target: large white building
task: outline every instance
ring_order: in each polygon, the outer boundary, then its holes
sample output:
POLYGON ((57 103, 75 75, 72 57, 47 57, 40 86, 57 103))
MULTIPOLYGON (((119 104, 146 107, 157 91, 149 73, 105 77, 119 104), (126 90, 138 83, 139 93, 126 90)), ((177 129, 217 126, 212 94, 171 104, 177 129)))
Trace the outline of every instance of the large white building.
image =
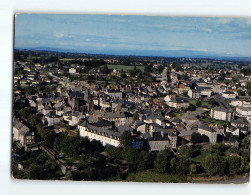
POLYGON ((194 89, 190 89, 189 91, 188 89, 188 96, 191 98, 199 99, 201 96, 201 91, 199 90, 194 89))
POLYGON ((120 145, 120 139, 121 133, 117 131, 109 130, 108 127, 110 126, 107 126, 107 128, 103 126, 104 127, 99 127, 88 124, 86 121, 79 125, 78 126, 80 137, 87 137, 91 140, 96 139, 94 140, 100 141, 103 146, 107 145, 111 145, 117 147, 120 145))
POLYGON ((218 120, 228 121, 230 122, 233 118, 233 112, 229 110, 222 107, 218 107, 211 109, 210 116, 210 117, 218 120))

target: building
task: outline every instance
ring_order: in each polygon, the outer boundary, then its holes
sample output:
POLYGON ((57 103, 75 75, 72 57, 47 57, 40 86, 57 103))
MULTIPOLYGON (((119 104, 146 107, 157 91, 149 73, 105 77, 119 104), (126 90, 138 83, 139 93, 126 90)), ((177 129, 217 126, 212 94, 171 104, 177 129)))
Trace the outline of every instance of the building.
POLYGON ((114 122, 116 126, 123 126, 131 124, 133 121, 132 119, 133 115, 127 112, 106 112, 103 117, 103 119, 110 121, 113 121, 114 122))
POLYGON ((171 100, 167 103, 168 106, 173 107, 177 109, 179 109, 184 108, 184 109, 188 108, 189 104, 189 101, 185 98, 175 98, 171 100))
POLYGON ((194 89, 190 89, 189 91, 188 89, 188 95, 190 98, 199 99, 201 96, 201 91, 199 90, 194 89))
POLYGON ((120 139, 121 133, 113 129, 109 129, 98 126, 92 125, 85 121, 82 124, 78 125, 79 133, 80 137, 87 137, 91 140, 96 139, 94 140, 100 141, 103 146, 107 145, 111 145, 117 147, 120 145, 120 139))
POLYGON ((70 74, 75 74, 76 73, 76 69, 74 68, 70 68, 69 71, 70 74))
POLYGON ((222 93, 222 95, 224 98, 231 99, 236 99, 236 94, 232 92, 224 92, 226 93, 222 93))
POLYGON ((218 120, 228 121, 230 122, 233 118, 234 115, 232 111, 229 110, 222 107, 218 107, 211 109, 210 113, 210 117, 218 120))
POLYGON ((19 121, 18 119, 14 118, 13 123, 13 140, 16 141, 20 141, 20 144, 23 146, 27 145, 25 144, 30 144, 34 143, 35 135, 34 137, 34 132, 31 132, 29 128, 19 121))
POLYGON ((237 107, 236 110, 240 115, 245 116, 251 116, 251 108, 247 107, 237 107))
POLYGON ((198 128, 198 133, 202 134, 200 135, 205 135, 209 137, 210 144, 211 143, 216 143, 217 141, 217 131, 216 131, 213 129, 209 127, 202 125, 201 124, 198 128))
POLYGON ((149 146, 151 151, 158 151, 166 149, 170 147, 170 138, 169 140, 168 135, 163 132, 152 132, 151 131, 150 136, 148 139, 149 146))
POLYGON ((181 138, 185 140, 190 141, 191 137, 191 136, 193 133, 197 133, 199 131, 195 130, 183 130, 183 132, 182 130, 178 136, 181 138))
POLYGON ((123 95, 123 92, 115 90, 108 90, 104 93, 107 95, 113 98, 120 99, 122 99, 123 95))
POLYGON ((54 125, 59 123, 60 122, 60 118, 58 115, 57 116, 55 111, 50 111, 49 113, 45 115, 44 121, 44 125, 45 124, 48 126, 54 126, 54 125))

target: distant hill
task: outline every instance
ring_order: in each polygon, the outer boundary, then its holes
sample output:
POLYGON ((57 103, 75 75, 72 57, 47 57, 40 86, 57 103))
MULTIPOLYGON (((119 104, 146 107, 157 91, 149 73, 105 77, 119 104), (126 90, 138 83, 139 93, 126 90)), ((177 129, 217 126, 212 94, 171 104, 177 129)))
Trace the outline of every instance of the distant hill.
POLYGON ((226 55, 220 55, 216 53, 204 51, 183 50, 168 50, 164 51, 148 50, 119 50, 121 51, 115 50, 108 50, 110 49, 102 50, 97 50, 99 49, 92 50, 72 49, 53 48, 49 47, 38 47, 34 48, 15 48, 21 50, 42 51, 51 51, 67 53, 76 53, 97 54, 111 55, 134 56, 151 56, 168 57, 172 57, 183 58, 181 57, 188 58, 204 58, 220 60, 241 61, 251 61, 251 57, 242 57, 226 55))

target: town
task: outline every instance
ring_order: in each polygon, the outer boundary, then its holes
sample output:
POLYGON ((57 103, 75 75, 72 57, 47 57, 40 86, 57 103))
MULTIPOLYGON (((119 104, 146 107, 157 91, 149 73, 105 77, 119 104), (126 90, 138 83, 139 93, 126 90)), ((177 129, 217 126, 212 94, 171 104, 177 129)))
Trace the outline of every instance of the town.
POLYGON ((15 50, 14 56, 13 101, 13 130, 12 165, 13 177, 21 179, 43 179, 105 181, 189 182, 196 182, 196 176, 226 176, 233 177, 239 175, 249 176, 250 164, 251 87, 251 63, 247 61, 238 61, 230 60, 154 57, 80 54, 46 51, 15 50))

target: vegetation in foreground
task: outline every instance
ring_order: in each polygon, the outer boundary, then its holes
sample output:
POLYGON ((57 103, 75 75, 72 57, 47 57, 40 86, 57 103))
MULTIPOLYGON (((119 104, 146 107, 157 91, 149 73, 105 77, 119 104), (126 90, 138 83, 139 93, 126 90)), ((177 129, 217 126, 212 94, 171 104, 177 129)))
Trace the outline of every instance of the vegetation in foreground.
MULTIPOLYGON (((42 134, 42 144, 51 150, 56 154, 61 155, 66 165, 76 167, 76 171, 72 171, 69 179, 73 180, 96 181, 123 181, 146 182, 165 182, 176 183, 194 181, 190 178, 202 177, 220 176, 232 176, 249 173, 250 165, 250 148, 248 139, 243 139, 239 149, 228 146, 221 143, 209 146, 202 146, 198 144, 194 144, 190 146, 183 145, 175 152, 168 149, 157 152, 149 152, 146 148, 134 149, 130 143, 130 138, 126 134, 121 140, 123 147, 117 147, 109 146, 103 147, 97 140, 90 141, 86 138, 74 137, 69 137, 66 132, 58 136, 49 133, 49 131, 42 134)), ((20 157, 16 158, 15 163, 19 163, 24 166, 24 170, 20 171, 15 168, 13 170, 13 175, 15 178, 30 179, 60 179, 62 174, 57 164, 51 160, 42 152, 35 153, 32 152, 28 153, 19 153, 20 157)))

